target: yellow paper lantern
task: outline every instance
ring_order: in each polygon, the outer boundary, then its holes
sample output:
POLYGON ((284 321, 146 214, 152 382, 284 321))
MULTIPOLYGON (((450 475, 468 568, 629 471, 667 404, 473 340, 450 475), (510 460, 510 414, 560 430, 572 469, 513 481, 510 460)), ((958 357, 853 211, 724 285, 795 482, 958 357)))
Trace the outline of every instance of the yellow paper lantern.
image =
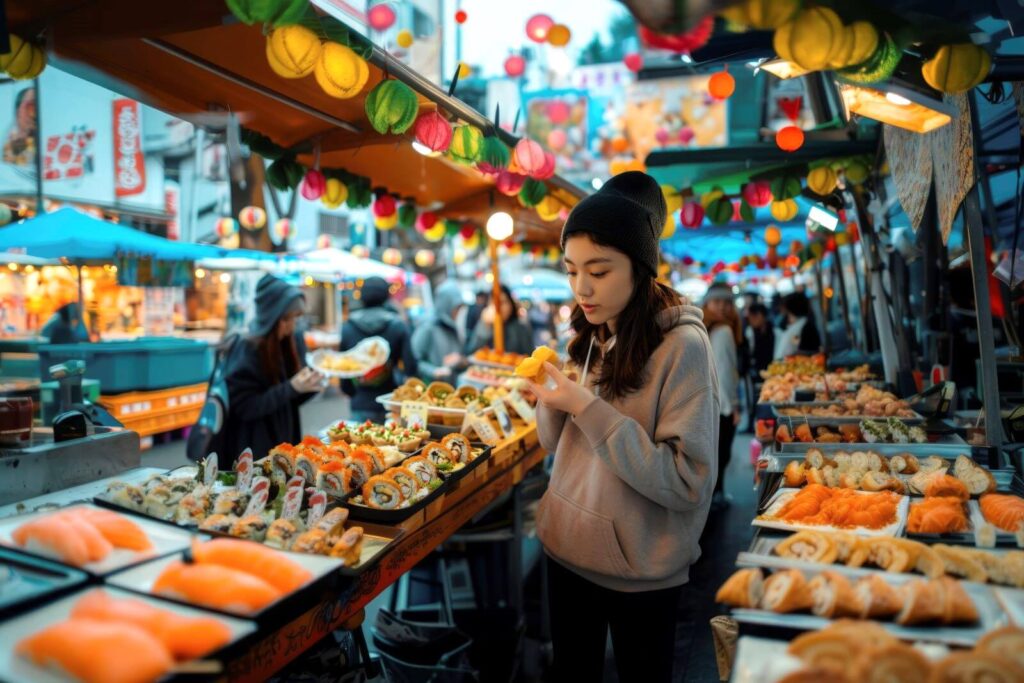
POLYGON ((0 55, 0 71, 5 71, 13 80, 28 80, 37 77, 43 70, 46 64, 46 55, 42 49, 26 41, 15 35, 11 34, 9 38, 10 44, 10 51, 0 55))
POLYGON ((383 251, 381 258, 382 262, 388 265, 397 266, 401 264, 402 260, 402 254, 398 249, 392 248, 388 248, 383 251))
POLYGON ((715 188, 710 191, 703 194, 700 199, 701 206, 706 210, 708 206, 714 201, 724 196, 724 192, 720 188, 715 188))
POLYGON ((266 53, 269 65, 276 74, 285 78, 300 78, 312 73, 322 50, 320 39, 313 31, 300 25, 291 25, 275 29, 266 38, 266 53))
POLYGON ((782 237, 779 228, 773 225, 769 225, 765 230, 764 237, 764 241, 768 247, 777 247, 781 242, 782 237))
POLYGON ((407 29, 403 29, 396 35, 396 43, 403 48, 408 48, 412 46, 414 42, 414 37, 412 32, 407 29))
POLYGON ((667 206, 667 210, 669 214, 677 212, 682 208, 683 200, 681 193, 671 185, 663 184, 660 187, 667 206))
POLYGON ((811 7, 798 12, 792 20, 778 28, 774 36, 773 45, 779 56, 809 71, 823 70, 827 68, 834 50, 842 48, 842 41, 846 39, 845 28, 837 14, 827 7, 811 7))
POLYGON ((266 225, 267 219, 267 214, 263 208, 256 206, 247 206, 240 211, 239 216, 239 223, 245 228, 249 230, 257 230, 261 229, 266 225))
POLYGON ((781 201, 772 201, 770 208, 770 212, 773 219, 782 222, 789 222, 795 218, 799 211, 799 207, 794 199, 788 199, 781 201))
POLYGON ((294 232, 294 228, 291 220, 287 218, 281 218, 274 223, 274 233, 279 240, 283 241, 288 239, 294 232))
POLYGON ((329 178, 326 180, 324 192, 321 196, 321 202, 327 207, 332 209, 340 207, 348 198, 348 190, 347 185, 337 178, 329 178))
POLYGON ((439 242, 444 238, 446 233, 444 221, 438 221, 435 226, 424 232, 423 235, 426 240, 433 243, 439 242))
POLYGON ((552 221, 557 219, 562 206, 561 202, 551 195, 546 195, 535 207, 536 212, 541 219, 545 221, 552 221))
POLYGON ((666 220, 660 237, 663 240, 671 238, 676 233, 676 212, 670 210, 666 216, 666 220))
POLYGON ((571 39, 571 32, 569 28, 562 24, 554 24, 548 31, 547 40, 552 46, 563 47, 569 43, 571 39))
POLYGON ((922 65, 922 76, 931 87, 944 93, 957 93, 969 90, 983 81, 991 69, 991 58, 984 49, 972 43, 941 46, 934 57, 922 65))
POLYGON ((557 262, 561 257, 561 251, 558 247, 552 246, 547 249, 545 253, 546 259, 550 262, 557 262))
POLYGON ((841 50, 834 51, 830 58, 830 66, 837 69, 857 66, 865 62, 874 55, 879 43, 879 35, 877 29, 869 23, 864 21, 858 21, 844 28, 845 35, 841 50))
POLYGON ((381 230, 385 231, 393 229, 398 224, 398 212, 383 216, 375 216, 374 221, 375 227, 381 230))
POLYGON ((422 249, 417 251, 414 257, 414 260, 417 266, 421 268, 427 268, 432 266, 435 262, 435 254, 432 250, 422 249))
POLYGON ((369 69, 365 60, 346 46, 331 41, 323 44, 319 57, 314 68, 314 74, 318 84, 330 96, 342 99, 351 98, 359 94, 368 81, 369 69))
POLYGON ((807 178, 807 186, 815 193, 819 195, 827 195, 833 192, 836 188, 838 180, 836 173, 832 168, 825 166, 821 166, 811 171, 807 178))
POLYGON ((637 171, 646 172, 646 165, 641 159, 631 159, 629 160, 614 160, 609 163, 609 170, 612 176, 631 171, 637 171))
POLYGON ((735 24, 756 29, 766 30, 775 29, 789 20, 800 7, 800 0, 746 0, 721 10, 719 14, 728 21, 735 24))

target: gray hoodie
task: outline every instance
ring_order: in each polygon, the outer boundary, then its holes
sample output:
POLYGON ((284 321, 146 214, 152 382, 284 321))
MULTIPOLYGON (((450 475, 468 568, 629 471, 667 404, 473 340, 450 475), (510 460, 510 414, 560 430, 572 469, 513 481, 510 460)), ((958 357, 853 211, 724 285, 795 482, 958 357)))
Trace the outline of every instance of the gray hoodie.
MULTIPOLYGON (((646 365, 646 382, 637 392, 609 401, 597 397, 576 417, 541 406, 538 411, 538 433, 542 447, 556 454, 550 483, 537 512, 537 531, 547 553, 561 564, 594 583, 612 590, 627 592, 656 590, 686 583, 690 565, 700 557, 699 539, 706 521, 716 477, 719 415, 718 383, 710 344, 701 309, 685 304, 660 312, 658 319, 666 335, 646 365)), ((593 367, 584 381, 593 390, 596 372, 593 367)), ((599 357, 597 344, 593 356, 599 357)))
MULTIPOLYGON (((428 383, 435 379, 433 374, 436 369, 444 366, 443 359, 450 353, 463 353, 464 345, 460 338, 454 316, 457 308, 463 304, 461 289, 453 282, 447 281, 436 290, 434 298, 434 314, 417 328, 412 336, 411 345, 417 364, 417 374, 428 383)), ((448 379, 453 381, 456 371, 463 368, 451 368, 452 372, 448 379)))

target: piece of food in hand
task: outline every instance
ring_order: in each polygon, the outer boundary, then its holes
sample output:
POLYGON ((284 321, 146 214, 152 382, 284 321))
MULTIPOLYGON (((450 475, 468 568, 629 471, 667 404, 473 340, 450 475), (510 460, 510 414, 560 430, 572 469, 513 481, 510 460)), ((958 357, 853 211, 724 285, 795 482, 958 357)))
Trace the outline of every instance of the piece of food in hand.
POLYGON ((762 572, 760 568, 747 568, 736 571, 720 588, 716 594, 715 600, 720 603, 739 608, 756 608, 761 602, 763 595, 764 581, 762 572))
POLYGON ((778 613, 785 613, 808 610, 813 606, 813 599, 806 579, 801 571, 794 569, 776 571, 764 581, 764 594, 761 601, 761 608, 778 613))
POLYGON ((541 346, 536 348, 530 356, 522 360, 515 368, 515 375, 521 377, 528 379, 538 384, 543 384, 546 380, 546 373, 544 369, 544 363, 549 362, 553 364, 557 364, 558 357, 556 352, 546 346, 541 346))

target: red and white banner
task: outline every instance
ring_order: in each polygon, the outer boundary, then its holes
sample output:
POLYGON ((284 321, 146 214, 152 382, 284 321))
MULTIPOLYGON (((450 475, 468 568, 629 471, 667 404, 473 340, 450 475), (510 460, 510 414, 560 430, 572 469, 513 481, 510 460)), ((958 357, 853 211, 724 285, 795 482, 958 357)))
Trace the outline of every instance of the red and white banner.
POLYGON ((115 173, 115 193, 118 198, 143 193, 146 184, 144 158, 141 149, 141 125, 139 105, 136 101, 125 98, 113 100, 113 122, 115 173))

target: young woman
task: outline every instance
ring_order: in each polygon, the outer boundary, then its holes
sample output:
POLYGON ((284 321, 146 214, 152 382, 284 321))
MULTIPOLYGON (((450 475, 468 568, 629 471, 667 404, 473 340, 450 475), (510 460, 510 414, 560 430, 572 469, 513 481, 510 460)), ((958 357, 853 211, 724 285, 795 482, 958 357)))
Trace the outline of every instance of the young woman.
POLYGON ((704 300, 704 322, 708 332, 717 370, 720 407, 720 418, 718 448, 718 473, 712 501, 712 510, 723 508, 728 505, 724 492, 724 474, 730 460, 732 445, 741 416, 741 407, 739 399, 739 362, 738 355, 742 338, 742 331, 731 287, 723 283, 715 283, 709 287, 704 300))
POLYGON ((667 213, 659 185, 643 172, 629 172, 616 176, 572 209, 561 236, 565 265, 576 302, 571 321, 576 334, 569 347, 569 357, 582 372, 578 383, 546 363, 547 382, 530 386, 538 401, 538 429, 541 445, 556 454, 550 484, 537 513, 537 531, 548 556, 550 605, 555 669, 552 680, 601 681, 607 632, 610 627, 620 681, 671 681, 675 626, 680 590, 700 552, 698 542, 706 521, 716 476, 719 405, 716 372, 700 309, 686 304, 672 289, 657 283, 658 241, 667 213))
MULTIPOLYGON (((519 311, 518 303, 507 286, 501 284, 501 296, 500 311, 501 317, 504 322, 504 346, 506 352, 528 355, 533 351, 532 334, 529 324, 524 320, 519 311)), ((493 331, 494 313, 493 306, 488 305, 482 312, 480 319, 476 325, 467 348, 471 352, 486 346, 493 346, 493 331)))
POLYGON ((270 449, 282 442, 298 443, 302 436, 298 407, 322 389, 323 375, 305 365, 305 347, 300 335, 296 334, 296 322, 305 312, 305 302, 301 291, 270 275, 266 275, 257 283, 256 294, 257 317, 254 323, 251 336, 239 342, 232 355, 226 379, 229 397, 228 415, 224 429, 225 453, 219 453, 221 469, 230 469, 237 456, 247 447, 252 448, 255 460, 264 457, 270 449))

